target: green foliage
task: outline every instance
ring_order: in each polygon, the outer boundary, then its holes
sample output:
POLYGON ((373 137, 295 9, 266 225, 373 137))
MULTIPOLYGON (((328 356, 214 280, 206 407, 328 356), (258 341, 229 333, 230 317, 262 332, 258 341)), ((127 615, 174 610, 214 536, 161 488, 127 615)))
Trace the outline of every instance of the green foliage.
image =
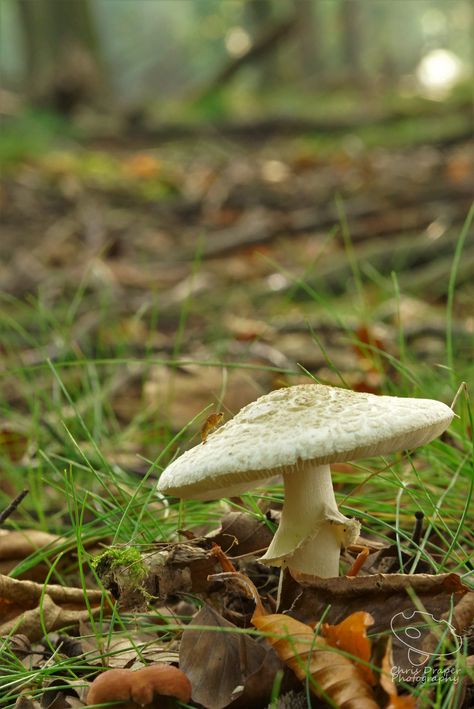
POLYGON ((44 154, 62 138, 70 137, 72 132, 66 121, 56 114, 47 111, 31 110, 20 114, 13 118, 5 119, 0 136, 0 163, 5 169, 18 163, 44 154))

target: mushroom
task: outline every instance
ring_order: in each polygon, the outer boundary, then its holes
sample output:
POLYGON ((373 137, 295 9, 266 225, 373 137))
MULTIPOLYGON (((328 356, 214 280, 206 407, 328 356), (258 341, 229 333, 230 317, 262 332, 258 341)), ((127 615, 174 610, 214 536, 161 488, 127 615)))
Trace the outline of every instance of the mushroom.
POLYGON ((122 669, 115 669, 106 671, 99 675, 92 683, 87 696, 87 706, 109 702, 122 702, 121 706, 133 709, 140 707, 160 707, 159 697, 172 697, 184 702, 189 702, 191 695, 191 684, 186 675, 180 670, 170 665, 158 664, 145 667, 138 670, 122 669))
POLYGON ((423 445, 441 434, 452 420, 453 412, 446 404, 433 400, 372 395, 319 384, 307 384, 275 390, 244 407, 234 418, 208 436, 205 447, 200 444, 187 451, 168 466, 161 475, 158 486, 161 492, 179 497, 204 500, 240 494, 278 474, 283 475, 285 498, 279 527, 266 553, 260 560, 269 564, 288 567, 290 571, 326 577, 338 576, 340 549, 354 542, 359 535, 360 523, 341 514, 335 501, 329 464, 386 454, 423 445))

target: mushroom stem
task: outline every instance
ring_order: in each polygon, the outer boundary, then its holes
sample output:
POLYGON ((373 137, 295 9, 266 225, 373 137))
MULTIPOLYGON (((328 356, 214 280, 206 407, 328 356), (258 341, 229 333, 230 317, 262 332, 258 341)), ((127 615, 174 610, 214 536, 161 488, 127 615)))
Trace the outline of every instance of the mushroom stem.
POLYGON ((329 465, 313 466, 306 463, 302 470, 284 476, 285 498, 279 527, 271 544, 262 560, 277 565, 286 566, 295 572, 326 577, 338 576, 340 551, 341 547, 353 542, 358 535, 360 526, 358 522, 347 518, 339 512, 335 499, 329 465))

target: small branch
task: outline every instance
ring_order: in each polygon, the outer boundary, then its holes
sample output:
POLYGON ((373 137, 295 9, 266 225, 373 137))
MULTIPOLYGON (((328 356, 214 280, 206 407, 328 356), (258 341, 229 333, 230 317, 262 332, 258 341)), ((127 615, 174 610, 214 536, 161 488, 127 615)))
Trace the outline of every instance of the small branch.
POLYGON ((24 489, 19 495, 17 495, 4 511, 0 513, 0 525, 15 511, 22 501, 25 498, 29 491, 28 489, 24 489))
POLYGON ((282 21, 266 30, 261 34, 244 54, 230 60, 205 87, 200 91, 199 98, 202 98, 211 94, 226 84, 244 66, 258 61, 264 56, 270 53, 285 39, 289 36, 296 26, 296 17, 293 16, 282 21))

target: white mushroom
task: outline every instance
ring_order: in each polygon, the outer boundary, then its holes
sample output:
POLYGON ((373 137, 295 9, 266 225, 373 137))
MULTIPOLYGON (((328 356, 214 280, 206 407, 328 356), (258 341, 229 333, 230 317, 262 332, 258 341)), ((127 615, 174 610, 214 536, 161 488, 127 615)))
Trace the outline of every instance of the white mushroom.
POLYGON ((246 406, 222 427, 210 434, 204 446, 200 444, 186 452, 167 467, 160 477, 158 488, 160 492, 182 498, 211 499, 236 495, 248 490, 278 473, 284 476, 285 499, 279 528, 262 561, 274 565, 286 566, 297 572, 327 577, 338 576, 340 549, 356 540, 360 527, 359 522, 340 514, 335 500, 329 464, 386 454, 423 445, 441 434, 451 422, 454 412, 445 404, 434 400, 380 396, 316 384, 307 384, 275 390, 246 406))

